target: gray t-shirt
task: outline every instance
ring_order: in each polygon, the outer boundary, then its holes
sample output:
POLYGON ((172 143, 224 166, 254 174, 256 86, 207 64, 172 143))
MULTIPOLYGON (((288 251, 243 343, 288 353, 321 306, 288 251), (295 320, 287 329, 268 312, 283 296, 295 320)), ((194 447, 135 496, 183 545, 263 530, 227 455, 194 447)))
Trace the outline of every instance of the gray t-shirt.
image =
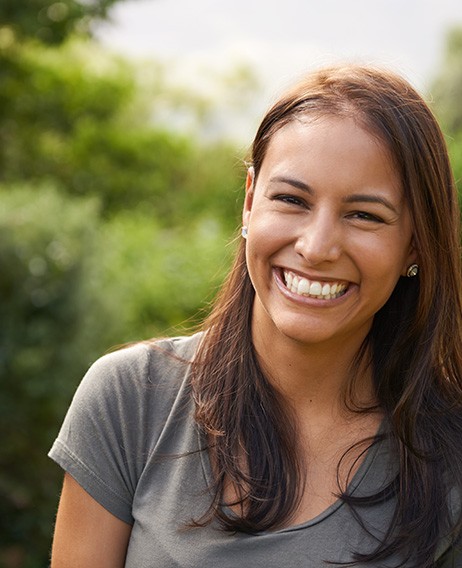
MULTIPOLYGON (((334 566, 352 560, 352 551, 370 552, 386 531, 394 505, 393 501, 360 510, 365 529, 360 526, 348 506, 338 501, 309 522, 280 530, 253 535, 225 533, 215 522, 203 528, 189 528, 188 523, 204 514, 211 501, 209 490, 212 475, 204 438, 193 418, 194 407, 188 381, 189 365, 199 341, 199 335, 159 341, 155 346, 141 344, 104 356, 91 367, 77 390, 58 437, 48 455, 67 471, 99 503, 118 518, 133 525, 125 566, 129 568, 240 568, 250 566, 254 568, 316 568, 334 566)), ((383 442, 371 448, 351 482, 350 489, 357 495, 367 495, 383 487, 395 473, 395 466, 383 442)), ((374 566, 389 567, 398 564, 396 557, 374 566)))

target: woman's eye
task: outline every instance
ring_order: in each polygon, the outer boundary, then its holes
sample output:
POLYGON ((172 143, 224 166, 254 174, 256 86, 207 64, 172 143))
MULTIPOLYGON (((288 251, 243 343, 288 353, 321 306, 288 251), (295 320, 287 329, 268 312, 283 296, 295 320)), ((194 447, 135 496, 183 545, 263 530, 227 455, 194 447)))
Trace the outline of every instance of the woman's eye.
POLYGON ((281 195, 277 195, 274 199, 278 201, 281 201, 288 204, 302 206, 306 206, 306 203, 301 199, 293 195, 290 195, 285 194, 281 195))
POLYGON ((350 215, 351 217, 356 218, 362 220, 374 222, 378 223, 382 223, 385 221, 380 217, 376 215, 363 211, 356 211, 350 215))

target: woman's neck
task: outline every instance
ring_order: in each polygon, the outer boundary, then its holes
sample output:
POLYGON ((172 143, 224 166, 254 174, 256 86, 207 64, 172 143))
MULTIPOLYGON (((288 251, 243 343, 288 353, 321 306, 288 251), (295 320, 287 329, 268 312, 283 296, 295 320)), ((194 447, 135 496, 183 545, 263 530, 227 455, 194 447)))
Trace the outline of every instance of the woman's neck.
POLYGON ((259 361, 265 373, 274 386, 294 409, 315 409, 315 414, 335 412, 345 408, 345 399, 353 377, 355 389, 353 393, 355 405, 370 407, 375 404, 371 372, 364 357, 357 365, 353 364, 361 347, 362 342, 346 340, 335 344, 317 344, 311 345, 301 344, 285 336, 266 337, 253 330, 253 341, 259 361))

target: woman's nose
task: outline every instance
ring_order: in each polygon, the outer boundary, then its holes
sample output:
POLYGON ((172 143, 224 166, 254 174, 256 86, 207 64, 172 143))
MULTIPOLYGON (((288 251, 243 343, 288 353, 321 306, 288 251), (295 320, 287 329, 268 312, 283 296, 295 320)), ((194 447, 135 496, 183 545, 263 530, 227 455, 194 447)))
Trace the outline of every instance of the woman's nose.
POLYGON ((342 248, 342 236, 340 228, 337 221, 330 215, 323 213, 317 214, 313 213, 301 228, 295 244, 295 251, 304 258, 307 263, 312 266, 320 264, 324 262, 334 262, 339 258, 342 248))

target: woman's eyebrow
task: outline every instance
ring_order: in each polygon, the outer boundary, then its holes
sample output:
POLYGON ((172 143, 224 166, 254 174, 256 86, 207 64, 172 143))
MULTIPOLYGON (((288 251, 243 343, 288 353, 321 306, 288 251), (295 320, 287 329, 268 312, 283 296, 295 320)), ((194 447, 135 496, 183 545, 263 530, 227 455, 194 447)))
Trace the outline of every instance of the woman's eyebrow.
POLYGON ((373 194, 354 194, 347 196, 344 200, 345 203, 377 203, 383 205, 389 209, 398 216, 399 212, 393 204, 389 200, 382 196, 373 194))
POLYGON ((314 193, 313 189, 307 184, 299 180, 290 177, 284 176, 272 176, 269 181, 271 182, 284 183, 292 186, 296 188, 307 192, 313 196, 314 193))

